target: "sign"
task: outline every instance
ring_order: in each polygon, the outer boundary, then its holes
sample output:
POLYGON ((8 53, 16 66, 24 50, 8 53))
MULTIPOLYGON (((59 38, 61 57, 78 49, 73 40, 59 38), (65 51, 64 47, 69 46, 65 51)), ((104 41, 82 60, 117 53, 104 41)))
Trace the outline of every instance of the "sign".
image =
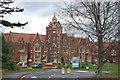
POLYGON ((46 61, 46 55, 43 55, 42 58, 43 61, 46 61))
POLYGON ((73 57, 72 60, 72 68, 79 68, 80 58, 78 57, 73 57))

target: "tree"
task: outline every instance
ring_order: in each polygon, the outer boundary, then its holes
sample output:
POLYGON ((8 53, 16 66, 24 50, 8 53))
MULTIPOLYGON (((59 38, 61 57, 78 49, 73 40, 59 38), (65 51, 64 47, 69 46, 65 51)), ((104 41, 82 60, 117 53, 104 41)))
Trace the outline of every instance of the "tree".
POLYGON ((84 2, 77 0, 79 1, 68 3, 70 4, 65 3, 65 7, 62 7, 62 13, 61 13, 63 17, 62 17, 65 21, 66 26, 71 29, 74 29, 74 31, 79 31, 80 33, 82 32, 86 34, 89 38, 97 47, 96 49, 98 54, 98 62, 96 74, 97 78, 102 71, 102 67, 106 61, 107 61, 111 54, 110 54, 113 47, 115 45, 116 39, 118 36, 118 32, 117 28, 120 23, 120 21, 118 21, 118 6, 117 2, 88 2, 84 2), (105 43, 109 42, 109 46, 105 47, 105 43), (106 55, 108 56, 105 56, 106 55))
MULTIPOLYGON (((10 8, 9 4, 13 3, 15 1, 9 0, 8 1, 6 0, 2 1, 0 1, 0 17, 2 17, 3 18, 5 14, 12 14, 14 12, 23 12, 24 10, 25 9, 21 9, 17 7, 13 8, 15 7, 11 8, 10 8)), ((6 27, 8 27, 15 28, 12 26, 18 27, 25 26, 27 23, 28 25, 28 22, 24 23, 18 23, 20 22, 16 23, 12 23, 8 21, 4 20, 0 20, 0 24, 1 24, 6 27)), ((22 27, 22 28, 23 28, 24 27, 22 27)))
POLYGON ((15 70, 19 69, 18 68, 17 64, 16 66, 17 62, 18 61, 16 61, 12 58, 13 46, 5 41, 3 36, 2 39, 2 69, 15 70))
POLYGON ((71 60, 74 55, 74 51, 75 45, 78 45, 74 43, 74 34, 76 33, 71 33, 71 31, 70 31, 66 28, 64 29, 65 33, 63 36, 63 38, 61 42, 62 42, 63 48, 64 57, 65 59, 64 58, 66 64, 67 62, 68 66, 69 68, 70 66, 69 67, 71 60))

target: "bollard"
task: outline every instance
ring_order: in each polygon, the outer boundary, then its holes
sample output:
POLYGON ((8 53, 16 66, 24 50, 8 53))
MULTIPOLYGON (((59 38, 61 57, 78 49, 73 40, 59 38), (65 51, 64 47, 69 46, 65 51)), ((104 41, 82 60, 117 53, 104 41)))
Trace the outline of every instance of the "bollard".
POLYGON ((63 68, 62 67, 61 74, 65 74, 65 69, 63 68))
POLYGON ((88 70, 89 68, 87 65, 86 69, 88 70))
POLYGON ((68 75, 70 72, 70 68, 68 68, 67 71, 68 75))

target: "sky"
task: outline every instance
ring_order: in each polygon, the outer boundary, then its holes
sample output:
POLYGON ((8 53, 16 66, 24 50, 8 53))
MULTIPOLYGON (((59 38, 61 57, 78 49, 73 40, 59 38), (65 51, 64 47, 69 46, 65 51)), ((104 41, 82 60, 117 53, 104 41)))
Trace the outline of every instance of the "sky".
POLYGON ((5 15, 3 19, 10 21, 12 23, 18 23, 18 20, 21 24, 22 23, 28 22, 28 25, 24 26, 24 29, 20 28, 18 28, 14 27, 14 29, 10 28, 8 28, 4 27, 0 29, 0 31, 6 33, 12 31, 10 32, 26 33, 36 33, 38 32, 40 34, 44 34, 45 36, 46 32, 46 28, 48 25, 51 20, 52 22, 52 17, 54 16, 54 12, 55 13, 58 20, 60 21, 59 17, 57 15, 58 11, 59 13, 58 9, 60 9, 56 6, 62 4, 62 2, 55 2, 55 0, 47 1, 49 2, 40 0, 39 1, 35 0, 34 1, 32 0, 15 0, 15 2, 11 4, 10 3, 10 7, 13 7, 24 8, 24 11, 22 12, 16 12, 11 14, 13 15, 5 15))
POLYGON ((24 29, 20 28, 15 28, 17 27, 13 28, 15 29, 9 28, 4 27, 0 28, 0 32, 2 32, 6 33, 12 31, 10 32, 26 33, 36 33, 38 32, 40 34, 44 34, 45 36, 46 32, 46 28, 48 25, 51 20, 52 22, 52 18, 54 15, 55 12, 56 14, 56 16, 59 21, 62 22, 60 18, 59 18, 57 14, 59 14, 60 10, 59 10, 60 8, 56 5, 63 6, 63 2, 67 2, 76 1, 74 0, 15 0, 15 2, 11 4, 10 3, 10 7, 13 7, 24 8, 24 10, 25 11, 21 12, 12 13, 12 15, 8 14, 9 15, 5 15, 3 19, 7 20, 14 23, 14 22, 17 23, 18 23, 18 20, 21 24, 22 23, 28 22, 28 25, 24 26, 24 29))

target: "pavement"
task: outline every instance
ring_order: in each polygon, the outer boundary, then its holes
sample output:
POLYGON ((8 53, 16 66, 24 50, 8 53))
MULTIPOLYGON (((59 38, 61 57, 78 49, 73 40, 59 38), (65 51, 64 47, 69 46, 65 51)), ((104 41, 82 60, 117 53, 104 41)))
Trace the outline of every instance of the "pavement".
POLYGON ((22 75, 30 73, 28 72, 18 72, 20 73, 15 73, 3 76, 1 77, 4 78, 17 78, 22 75))
POLYGON ((11 79, 11 80, 15 79, 16 80, 15 78, 17 78, 19 80, 23 80, 29 78, 33 78, 31 79, 36 78, 49 78, 47 79, 54 78, 89 78, 94 75, 95 75, 95 72, 93 71, 86 71, 76 70, 72 70, 71 69, 70 74, 64 73, 66 74, 61 74, 61 70, 57 69, 46 69, 46 70, 38 72, 21 72, 12 74, 6 75, 2 77, 3 79, 1 80, 7 80, 11 79))

